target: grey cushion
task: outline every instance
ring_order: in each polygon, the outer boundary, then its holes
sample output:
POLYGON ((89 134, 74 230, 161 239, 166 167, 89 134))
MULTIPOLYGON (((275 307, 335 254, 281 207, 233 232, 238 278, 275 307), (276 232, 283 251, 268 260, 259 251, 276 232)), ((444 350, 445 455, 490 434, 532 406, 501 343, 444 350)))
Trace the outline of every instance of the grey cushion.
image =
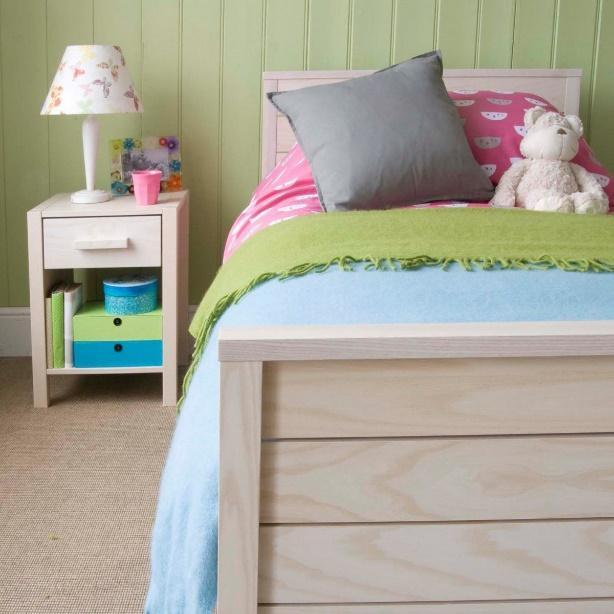
POLYGON ((270 101, 287 117, 310 164, 322 203, 327 210, 374 209, 439 200, 454 199, 488 201, 492 195, 492 184, 473 157, 456 110, 446 91, 442 78, 442 64, 439 52, 431 52, 367 76, 329 85, 315 86, 293 91, 268 94, 270 101))

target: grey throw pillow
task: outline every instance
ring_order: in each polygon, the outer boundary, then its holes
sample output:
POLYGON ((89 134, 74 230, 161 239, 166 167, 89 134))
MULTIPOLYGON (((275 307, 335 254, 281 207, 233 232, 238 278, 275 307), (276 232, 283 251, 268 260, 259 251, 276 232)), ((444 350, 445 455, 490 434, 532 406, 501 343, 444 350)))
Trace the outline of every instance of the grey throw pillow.
POLYGON ((492 197, 493 186, 472 155, 456 110, 446 91, 442 78, 442 65, 440 52, 431 52, 367 76, 329 85, 313 86, 298 90, 267 94, 270 100, 280 112, 286 115, 311 166, 322 204, 327 210, 376 209, 447 199, 487 201, 492 197))

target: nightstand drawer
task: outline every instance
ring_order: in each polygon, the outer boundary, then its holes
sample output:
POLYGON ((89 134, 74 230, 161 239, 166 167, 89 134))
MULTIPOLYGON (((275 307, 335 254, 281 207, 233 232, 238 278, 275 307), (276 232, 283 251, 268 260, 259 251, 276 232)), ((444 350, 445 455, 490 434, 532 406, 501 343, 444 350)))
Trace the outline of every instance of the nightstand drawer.
POLYGON ((43 220, 44 256, 44 267, 48 269, 82 268, 133 267, 145 266, 152 267, 161 265, 161 217, 156 215, 149 216, 133 216, 64 218, 48 218, 43 220))

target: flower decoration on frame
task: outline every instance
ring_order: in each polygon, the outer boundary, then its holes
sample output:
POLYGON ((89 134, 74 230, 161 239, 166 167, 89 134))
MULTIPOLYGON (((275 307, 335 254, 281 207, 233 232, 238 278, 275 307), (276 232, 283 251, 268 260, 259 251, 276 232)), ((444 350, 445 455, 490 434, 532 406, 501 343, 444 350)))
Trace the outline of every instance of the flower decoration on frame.
POLYGON ((110 141, 111 168, 111 190, 114 195, 122 195, 133 192, 132 172, 139 170, 158 170, 162 171, 161 191, 176 191, 182 189, 182 168, 179 139, 175 136, 152 136, 141 138, 126 137, 122 139, 114 139, 110 141))

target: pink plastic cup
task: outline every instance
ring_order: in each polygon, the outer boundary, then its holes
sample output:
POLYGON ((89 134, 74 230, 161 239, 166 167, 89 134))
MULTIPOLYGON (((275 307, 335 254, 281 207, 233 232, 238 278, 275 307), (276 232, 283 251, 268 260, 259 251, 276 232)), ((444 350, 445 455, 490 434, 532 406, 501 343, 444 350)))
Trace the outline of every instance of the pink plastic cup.
POLYGON ((141 205, 151 205, 157 202, 160 190, 160 185, 162 173, 158 170, 146 170, 142 171, 133 171, 132 176, 134 191, 136 202, 141 205))

